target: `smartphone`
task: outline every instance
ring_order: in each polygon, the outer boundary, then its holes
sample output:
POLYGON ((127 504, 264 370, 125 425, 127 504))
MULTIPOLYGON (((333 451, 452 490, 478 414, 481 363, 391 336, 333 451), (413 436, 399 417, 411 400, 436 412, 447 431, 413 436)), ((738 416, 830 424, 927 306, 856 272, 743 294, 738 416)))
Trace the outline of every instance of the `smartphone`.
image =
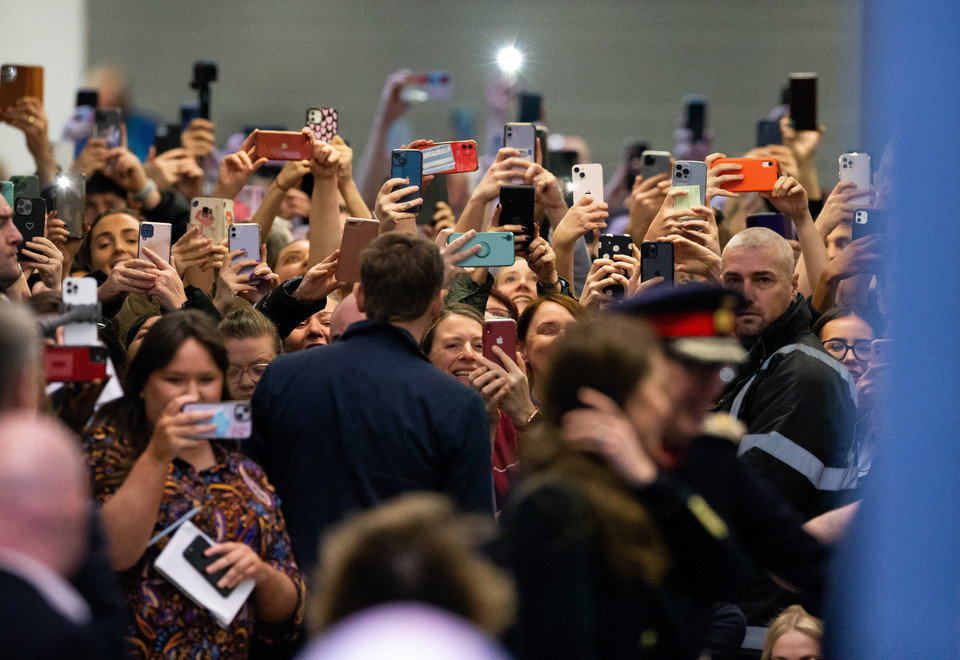
MULTIPOLYGON (((461 261, 457 265, 463 267, 485 267, 512 266, 515 261, 515 239, 514 234, 507 232, 479 232, 458 251, 464 251, 476 245, 481 245, 481 251, 461 261)), ((464 233, 452 233, 448 239, 448 243, 453 241, 462 236, 464 233)))
POLYGON ((157 155, 176 149, 181 147, 181 127, 177 124, 165 124, 161 123, 156 125, 155 132, 155 151, 157 155))
POLYGON ((766 119, 762 119, 757 122, 757 134, 756 147, 764 147, 770 145, 783 145, 783 139, 779 121, 766 119))
POLYGON ((13 186, 13 194, 14 198, 25 197, 33 197, 31 198, 41 197, 40 192, 39 179, 37 175, 14 175, 9 178, 13 186))
POLYGON ((328 143, 338 134, 338 113, 336 109, 330 108, 311 107, 306 110, 306 125, 313 133, 316 140, 328 143))
POLYGON ((748 228, 753 227, 764 227, 770 229, 786 239, 791 240, 795 238, 794 231, 793 222, 791 218, 784 214, 776 212, 764 212, 749 215, 746 219, 746 225, 748 228))
POLYGON ((532 123, 511 122, 504 125, 504 147, 517 149, 520 153, 520 157, 534 163, 535 156, 536 126, 532 123))
POLYGON ((263 130, 258 133, 255 151, 255 158, 265 157, 269 160, 309 160, 312 155, 312 144, 310 136, 301 132, 283 131, 269 131, 263 130))
MULTIPOLYGON (((98 304, 97 287, 97 280, 92 277, 68 277, 63 280, 61 313, 66 313, 79 306, 94 306, 98 304)), ((76 322, 63 325, 63 345, 68 346, 91 346, 100 345, 96 322, 76 322)))
POLYGON ((24 259, 23 250, 27 242, 44 235, 46 211, 46 201, 40 197, 15 197, 13 222, 23 238, 17 249, 17 258, 20 262, 24 259))
POLYGON ((642 162, 642 156, 644 152, 649 150, 649 146, 648 141, 632 139, 628 139, 625 143, 625 157, 626 169, 624 185, 629 189, 633 186, 637 175, 641 175, 642 162))
POLYGON ((852 240, 876 234, 883 234, 886 230, 886 217, 882 210, 876 209, 865 209, 863 208, 854 210, 852 229, 852 240))
POLYGON ((101 346, 52 346, 48 345, 43 348, 42 364, 47 383, 60 382, 86 382, 105 378, 107 353, 105 348, 101 346))
MULTIPOLYGON (((228 228, 228 247, 229 251, 244 249, 246 253, 235 258, 233 262, 252 259, 259 260, 260 256, 260 226, 256 223, 235 223, 228 228)), ((243 267, 238 270, 238 275, 252 275, 255 265, 243 267)))
POLYGON ((412 102, 441 101, 450 100, 453 94, 452 79, 449 71, 430 71, 432 72, 411 74, 405 78, 403 87, 399 95, 403 101, 412 102))
POLYGON ((64 220, 69 238, 84 238, 85 192, 86 178, 84 174, 75 174, 65 173, 57 175, 55 185, 53 189, 53 207, 59 219, 64 220))
POLYGON ((0 193, 8 205, 13 208, 15 196, 13 181, 0 181, 0 193))
POLYGON ((532 185, 508 185, 500 187, 500 196, 501 213, 499 219, 499 225, 521 225, 524 238, 519 235, 515 236, 516 245, 525 247, 534 238, 536 231, 534 220, 535 206, 535 192, 532 185))
POLYGON ((14 105, 21 99, 27 97, 34 97, 43 102, 43 67, 17 64, 2 64, 0 68, 0 111, 14 105))
POLYGON ((720 187, 726 190, 737 192, 768 192, 772 190, 778 178, 778 164, 776 159, 770 158, 721 158, 713 162, 714 166, 726 163, 733 163, 741 165, 741 169, 738 173, 744 176, 742 180, 723 183, 720 187))
POLYGON ((643 242, 641 246, 641 258, 640 262, 641 274, 641 282, 660 276, 664 277, 666 283, 674 284, 674 252, 672 243, 656 241, 657 242, 643 242))
POLYGON ((683 96, 684 116, 684 127, 691 131, 693 142, 702 141, 704 133, 706 114, 706 102, 705 98, 699 95, 691 94, 683 96))
POLYGON ((509 358, 514 359, 516 354, 517 330, 516 322, 512 319, 493 319, 484 321, 482 333, 482 356, 505 367, 500 358, 493 353, 492 346, 499 346, 509 358))
POLYGON ((890 364, 892 358, 893 346, 893 341, 888 339, 876 339, 872 341, 872 354, 870 362, 872 366, 885 365, 890 364))
POLYGON ((82 107, 97 108, 99 101, 99 91, 95 88, 78 88, 76 96, 76 107, 82 107))
POLYGON ((206 568, 219 559, 220 555, 207 556, 203 553, 212 545, 202 535, 197 535, 189 545, 183 550, 183 556, 189 564, 195 568, 214 589, 224 597, 228 597, 234 589, 217 587, 217 583, 221 580, 230 568, 226 567, 212 573, 207 573, 206 568))
POLYGON ((141 222, 139 229, 138 244, 138 258, 143 260, 150 261, 143 251, 144 247, 148 248, 163 260, 170 263, 172 226, 170 223, 154 222, 141 222))
POLYGON ((115 148, 121 146, 123 117, 120 108, 97 108, 94 114, 94 122, 91 134, 92 138, 102 138, 106 140, 108 148, 115 148))
POLYGON ((545 169, 549 170, 549 153, 546 148, 549 137, 549 131, 546 126, 536 125, 535 130, 535 140, 540 144, 540 153, 541 161, 539 164, 545 169))
POLYGON ((817 81, 818 75, 814 73, 791 73, 789 77, 790 91, 790 117, 791 125, 797 130, 818 130, 817 115, 817 81))
POLYGON ((571 171, 571 175, 573 198, 575 204, 586 195, 590 194, 596 203, 603 203, 604 199, 602 164, 596 163, 574 165, 571 171))
POLYGON ((540 94, 526 92, 522 92, 518 95, 519 111, 518 122, 525 123, 535 123, 542 120, 542 95, 540 94))
MULTIPOLYGON (((640 174, 645 181, 660 174, 670 174, 671 170, 671 153, 667 151, 656 151, 644 150, 640 157, 640 174)), ((631 188, 633 183, 631 180, 631 188)))
POLYGON ((565 201, 569 208, 572 204, 571 178, 572 168, 577 162, 579 158, 578 152, 571 150, 555 150, 549 152, 549 171, 556 176, 560 185, 560 189, 564 196, 565 201))
POLYGON ((344 225, 336 274, 337 280, 347 282, 358 282, 361 278, 361 253, 379 234, 379 222, 375 220, 355 218, 350 217, 346 220, 344 225))
POLYGON ((234 210, 234 204, 233 200, 218 198, 194 198, 191 202, 191 216, 190 223, 200 226, 200 237, 210 238, 217 244, 227 237, 227 227, 233 224, 234 210))
POLYGON ((687 198, 688 207, 698 204, 705 205, 706 201, 705 196, 706 188, 707 170, 706 163, 701 161, 679 160, 674 163, 672 182, 672 187, 691 186, 697 186, 697 195, 688 195, 687 198))
POLYGON ((416 221, 418 225, 432 225, 437 203, 442 202, 449 204, 449 197, 446 177, 441 176, 434 179, 426 190, 421 191, 420 195, 423 200, 422 206, 425 211, 417 215, 416 221))
POLYGON ((475 140, 463 140, 465 141, 443 142, 419 147, 423 158, 422 175, 457 173, 477 171, 478 167, 477 147, 475 140))
POLYGON ((213 417, 209 420, 197 424, 215 424, 217 428, 208 438, 221 439, 244 439, 250 437, 252 430, 252 419, 250 403, 245 401, 225 401, 208 403, 200 402, 183 404, 182 412, 213 412, 213 417))
MULTIPOLYGON (((630 235, 601 234, 599 238, 598 251, 598 257, 612 260, 615 255, 622 255, 633 256, 632 245, 632 239, 630 235)), ((619 284, 604 287, 603 292, 611 295, 616 299, 621 299, 625 296, 625 291, 623 286, 619 284)))
MULTIPOLYGON (((398 200, 403 202, 412 201, 420 197, 422 192, 422 177, 423 153, 416 149, 395 149, 392 153, 392 163, 391 178, 409 178, 409 183, 398 186, 394 189, 410 186, 417 186, 418 190, 398 200)), ((409 209, 409 212, 417 214, 421 209, 421 205, 409 209)))
POLYGON ((202 118, 201 108, 198 103, 189 103, 185 104, 181 104, 180 109, 181 129, 185 129, 189 126, 193 119, 202 118))
POLYGON ((850 181, 855 183, 857 189, 864 190, 871 190, 871 166, 869 154, 861 152, 849 152, 842 154, 839 158, 839 181, 850 181))

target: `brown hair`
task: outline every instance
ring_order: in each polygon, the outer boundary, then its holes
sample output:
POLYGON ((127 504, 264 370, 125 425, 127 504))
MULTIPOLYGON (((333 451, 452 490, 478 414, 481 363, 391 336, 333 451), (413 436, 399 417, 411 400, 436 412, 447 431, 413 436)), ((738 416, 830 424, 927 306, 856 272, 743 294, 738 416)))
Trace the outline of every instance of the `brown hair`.
POLYGON ((554 293, 538 297, 528 305, 520 315, 517 324, 517 333, 519 341, 524 342, 529 331, 532 320, 537 311, 546 303, 554 303, 559 305, 568 311, 577 321, 586 318, 586 312, 577 300, 567 295, 554 293))
POLYGON ((428 356, 432 348, 436 333, 437 328, 442 321, 454 315, 462 316, 475 321, 482 326, 484 319, 474 307, 461 303, 454 303, 444 308, 441 313, 424 335, 421 341, 421 350, 428 356))
POLYGON ((377 238, 364 249, 361 255, 361 282, 364 299, 364 309, 368 319, 391 322, 416 320, 425 314, 442 287, 444 267, 443 260, 436 245, 423 237, 391 231, 377 238))
POLYGON ((279 356, 283 351, 283 345, 275 325, 269 318, 257 309, 250 307, 241 307, 226 314, 220 322, 218 328, 223 339, 241 339, 267 337, 272 339, 275 353, 279 356))
POLYGON ((670 565, 667 547, 647 510, 637 501, 628 485, 608 466, 591 455, 566 445, 560 430, 561 419, 566 412, 582 407, 577 392, 584 387, 592 388, 608 396, 621 406, 649 375, 652 355, 660 349, 653 332, 635 320, 611 315, 590 322, 573 324, 558 343, 547 372, 542 405, 544 424, 528 438, 523 459, 535 474, 525 489, 534 489, 548 485, 572 484, 582 493, 594 513, 609 569, 617 576, 627 579, 639 579, 654 586, 661 581, 670 565))
POLYGON ((316 576, 317 594, 308 606, 310 628, 316 633, 357 611, 377 604, 396 601, 417 601, 437 606, 471 621, 493 636, 498 636, 512 620, 514 607, 513 585, 506 573, 478 553, 477 546, 491 538, 494 532, 493 522, 484 517, 458 514, 447 496, 430 493, 411 493, 397 498, 375 509, 356 514, 325 535, 316 576))
POLYGON ((800 605, 794 604, 785 609, 770 624, 760 660, 771 660, 774 644, 786 633, 791 630, 796 630, 808 636, 820 644, 823 637, 823 624, 819 619, 811 615, 800 605))

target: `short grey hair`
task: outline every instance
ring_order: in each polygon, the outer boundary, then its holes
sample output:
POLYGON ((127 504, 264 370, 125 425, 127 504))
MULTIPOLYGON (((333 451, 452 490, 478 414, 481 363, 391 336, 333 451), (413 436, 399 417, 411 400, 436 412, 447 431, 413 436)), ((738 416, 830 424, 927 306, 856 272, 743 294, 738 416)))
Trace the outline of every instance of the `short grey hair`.
POLYGON ((17 386, 17 375, 26 367, 40 368, 41 342, 37 320, 31 310, 23 305, 6 300, 0 300, 0 374, 0 401, 6 400, 13 388, 17 386))
POLYGON ((752 227, 741 231, 734 235, 726 245, 723 251, 724 256, 730 249, 763 249, 773 251, 776 268, 788 276, 792 275, 795 269, 793 248, 785 239, 771 229, 763 227, 752 227))

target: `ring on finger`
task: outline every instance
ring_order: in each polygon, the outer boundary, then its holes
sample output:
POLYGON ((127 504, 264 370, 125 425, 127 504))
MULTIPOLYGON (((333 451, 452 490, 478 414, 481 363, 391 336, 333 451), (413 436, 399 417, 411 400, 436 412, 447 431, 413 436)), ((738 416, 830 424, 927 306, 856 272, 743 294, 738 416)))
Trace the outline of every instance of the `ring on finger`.
POLYGON ((31 124, 35 123, 36 118, 34 115, 30 115, 28 119, 29 123, 31 124))

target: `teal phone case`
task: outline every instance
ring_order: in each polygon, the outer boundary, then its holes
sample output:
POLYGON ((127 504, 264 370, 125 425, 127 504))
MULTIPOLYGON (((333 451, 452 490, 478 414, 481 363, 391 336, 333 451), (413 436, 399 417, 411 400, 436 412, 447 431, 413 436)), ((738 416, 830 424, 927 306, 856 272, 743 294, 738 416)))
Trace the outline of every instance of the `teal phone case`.
MULTIPOLYGON (((461 251, 478 244, 482 245, 480 252, 465 259, 457 264, 462 267, 485 267, 508 266, 513 265, 515 258, 514 234, 510 232, 482 232, 477 234, 462 247, 461 251)), ((453 241, 462 236, 464 233, 453 233, 449 238, 448 243, 453 241)))

